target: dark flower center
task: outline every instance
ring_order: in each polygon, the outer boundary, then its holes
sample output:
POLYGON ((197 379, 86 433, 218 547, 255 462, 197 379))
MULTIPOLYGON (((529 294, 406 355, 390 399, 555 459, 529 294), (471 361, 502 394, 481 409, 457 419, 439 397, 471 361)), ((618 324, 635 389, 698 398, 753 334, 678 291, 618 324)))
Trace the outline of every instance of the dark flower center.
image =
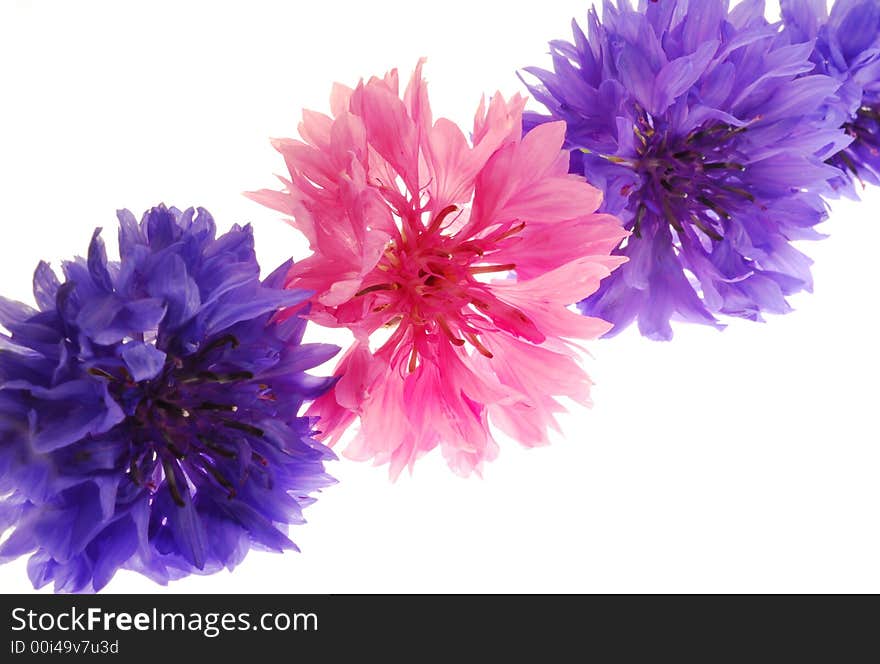
MULTIPOLYGON (((683 223, 690 223, 712 240, 722 240, 725 222, 734 210, 745 202, 754 202, 754 197, 747 190, 742 178, 745 168, 735 146, 738 135, 746 129, 723 123, 713 123, 701 126, 684 136, 675 136, 665 131, 647 114, 641 114, 634 128, 637 156, 631 160, 614 157, 610 160, 632 167, 641 177, 641 195, 635 201, 633 234, 640 238, 642 222, 648 213, 665 221, 678 232, 683 232, 683 223)), ((625 196, 630 191, 621 191, 625 196)))
MULTIPOLYGON (((224 336, 213 341, 194 354, 183 358, 173 357, 170 353, 161 372, 153 379, 135 383, 124 369, 120 372, 92 369, 91 374, 107 379, 109 391, 129 414, 126 421, 131 439, 127 473, 134 484, 154 492, 163 478, 167 480, 172 499, 180 506, 184 505, 183 492, 189 489, 180 486, 170 464, 177 464, 189 481, 210 482, 234 498, 243 478, 232 477, 223 467, 225 461, 238 459, 242 447, 235 440, 243 437, 263 437, 264 431, 246 421, 247 409, 229 401, 229 394, 260 400, 273 400, 271 389, 266 385, 251 385, 254 375, 225 365, 218 357, 224 347, 239 345, 233 336, 224 336)), ((250 456, 246 465, 264 468, 269 464, 259 453, 246 446, 250 456)))
POLYGON ((860 175, 857 163, 861 161, 853 152, 857 150, 867 150, 872 157, 880 156, 880 104, 861 106, 855 116, 850 122, 844 123, 843 128, 847 134, 853 137, 853 143, 845 149, 840 151, 826 161, 844 171, 848 171, 865 186, 860 175))

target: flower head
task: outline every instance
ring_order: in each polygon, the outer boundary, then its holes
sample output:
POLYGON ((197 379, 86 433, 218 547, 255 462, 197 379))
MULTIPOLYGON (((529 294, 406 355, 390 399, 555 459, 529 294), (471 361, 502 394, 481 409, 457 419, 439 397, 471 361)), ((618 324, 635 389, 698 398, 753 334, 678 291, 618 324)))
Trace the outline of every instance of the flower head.
POLYGON ((595 10, 590 10, 587 35, 574 23, 574 43, 551 42, 554 71, 532 68, 525 70, 539 79, 529 89, 549 110, 549 115, 528 114, 525 121, 531 126, 562 119, 568 126, 566 146, 572 149, 571 168, 605 191, 604 210, 620 215, 632 233, 615 252, 631 259, 579 306, 583 312, 612 321, 615 333, 637 318, 642 334, 656 339, 671 339, 670 318, 717 325, 716 313, 760 321, 763 312, 783 313, 789 310, 786 295, 811 288, 810 261, 790 241, 818 237, 812 227, 827 216, 820 195, 837 171, 823 162, 849 140, 834 123, 814 118, 814 112, 840 85, 826 75, 803 75, 812 69, 809 45, 791 45, 763 18, 763 1, 746 0, 728 12, 726 0, 642 2, 638 10, 606 2, 601 23, 595 10))
POLYGON ((120 211, 120 262, 108 262, 99 229, 94 234, 86 257, 64 263, 62 282, 45 262, 37 267, 33 286, 38 309, 0 298, 0 321, 10 334, 0 336, 0 497, 0 532, 14 528, 0 548, 0 562, 33 552, 27 569, 36 587, 54 580, 56 591, 100 590, 121 567, 135 570, 163 583, 187 574, 235 567, 251 546, 274 551, 295 547, 285 534, 288 525, 302 522, 301 509, 312 500, 307 494, 332 482, 322 465, 333 453, 312 439, 313 419, 296 415, 304 400, 320 396, 333 382, 302 373, 332 356, 338 347, 300 344, 306 321, 296 316, 279 322, 278 308, 301 304, 309 293, 279 288, 289 263, 260 283, 251 229, 237 227, 216 238, 214 222, 205 210, 157 208, 148 211, 139 224, 129 211, 120 211))
POLYGON ((828 162, 840 168, 841 174, 832 181, 832 186, 841 193, 854 195, 854 182, 880 184, 880 0, 836 0, 829 17, 826 0, 781 0, 782 15, 785 26, 784 32, 794 44, 814 44, 811 60, 816 65, 813 71, 831 76, 842 84, 838 93, 822 110, 851 137, 852 142, 833 156, 828 162))
POLYGON ((292 224, 307 235, 314 253, 288 273, 288 286, 315 291, 310 318, 321 324, 351 329, 356 340, 338 365, 339 383, 309 411, 322 417, 322 429, 334 443, 350 423, 360 417, 360 433, 346 450, 347 456, 390 464, 392 477, 438 444, 453 470, 466 475, 498 452, 488 421, 529 447, 545 443, 562 395, 585 403, 590 382, 576 360, 570 340, 595 338, 610 327, 602 320, 580 317, 565 307, 594 291, 599 281, 624 259, 608 256, 624 234, 616 217, 593 213, 602 199, 599 191, 567 172, 568 156, 561 150, 565 123, 551 123, 521 139, 521 116, 524 100, 517 96, 506 102, 499 94, 477 110, 471 144, 457 126, 443 117, 433 122, 420 66, 400 99, 397 71, 359 84, 355 90, 336 85, 331 100, 333 116, 306 111, 300 130, 301 140, 276 141, 291 174, 283 192, 260 191, 253 198, 293 217, 292 224))

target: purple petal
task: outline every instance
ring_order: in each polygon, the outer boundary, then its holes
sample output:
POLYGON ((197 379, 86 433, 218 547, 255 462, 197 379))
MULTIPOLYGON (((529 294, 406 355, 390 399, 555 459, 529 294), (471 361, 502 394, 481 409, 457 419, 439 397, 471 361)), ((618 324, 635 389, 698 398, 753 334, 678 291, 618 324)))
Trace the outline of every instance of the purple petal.
POLYGON ((34 273, 33 282, 33 290, 35 299, 41 311, 50 310, 55 307, 57 294, 60 283, 54 271, 45 261, 40 261, 34 273))
POLYGON ((125 344, 122 349, 122 356, 133 380, 138 381, 150 380, 158 375, 164 367, 167 355, 151 344, 132 341, 125 344))
POLYGON ((96 228, 93 234, 88 253, 88 269, 93 281, 98 287, 106 292, 111 292, 114 290, 112 279, 108 270, 105 246, 100 236, 101 228, 96 228))

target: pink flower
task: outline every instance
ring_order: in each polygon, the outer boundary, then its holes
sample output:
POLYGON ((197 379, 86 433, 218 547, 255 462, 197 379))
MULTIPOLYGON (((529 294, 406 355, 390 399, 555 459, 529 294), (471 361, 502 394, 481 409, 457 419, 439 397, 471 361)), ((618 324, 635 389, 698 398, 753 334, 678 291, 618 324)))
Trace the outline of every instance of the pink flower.
POLYGON ((350 328, 356 339, 336 368, 337 386, 314 403, 308 414, 320 416, 325 438, 333 445, 357 417, 361 430, 344 452, 351 458, 389 464, 392 478, 438 445, 453 470, 465 476, 498 454, 490 424, 528 447, 546 444, 563 396, 588 405, 590 381, 578 362, 576 340, 593 339, 610 330, 608 322, 575 314, 566 307, 594 292, 602 279, 625 259, 608 255, 626 234, 617 217, 585 213, 598 208, 602 193, 568 171, 568 154, 562 150, 565 123, 545 123, 521 138, 524 99, 518 95, 507 101, 498 94, 477 109, 471 143, 457 126, 443 117, 433 122, 420 62, 401 100, 396 70, 351 89, 337 84, 331 96, 332 117, 307 110, 298 129, 302 140, 275 140, 291 174, 283 192, 261 190, 250 197, 293 218, 290 223, 307 235, 314 253, 290 269, 287 287, 314 290, 310 318, 321 325, 350 328))

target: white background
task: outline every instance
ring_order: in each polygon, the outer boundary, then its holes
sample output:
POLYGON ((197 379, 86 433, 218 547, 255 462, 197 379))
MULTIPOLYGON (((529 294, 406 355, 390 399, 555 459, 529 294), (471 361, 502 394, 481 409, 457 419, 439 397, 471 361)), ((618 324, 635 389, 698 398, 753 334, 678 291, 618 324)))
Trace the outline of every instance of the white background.
MULTIPOLYGON (((552 447, 528 451, 509 441, 482 479, 459 479, 433 453, 393 485, 385 469, 343 460, 330 465, 339 482, 306 511, 310 522, 292 532, 302 554, 251 553, 236 572, 176 581, 167 590, 129 572, 119 573, 106 592, 569 592, 880 592, 877 303, 878 190, 870 190, 862 203, 835 202, 826 240, 806 247, 815 260, 816 293, 792 298, 795 313, 760 324, 734 320, 726 331, 679 326, 673 343, 653 343, 630 331, 617 339, 592 343, 595 409, 572 409, 552 447)), ((271 185, 284 164, 268 143, 269 136, 294 136, 301 107, 326 110, 331 81, 347 82, 397 66, 405 79, 420 55, 430 56, 426 70, 435 112, 469 126, 481 93, 521 91, 515 68, 548 62, 546 40, 568 36, 571 16, 585 17, 586 0, 476 2, 472 0, 336 2, 4 2, 0 6, 0 284, 5 295, 30 301, 30 273, 40 257, 54 261, 85 251, 92 228, 101 225, 115 248, 115 209, 127 206, 138 214, 160 200, 182 207, 197 203, 211 210, 221 227, 250 220, 255 225, 259 257, 267 270, 291 255, 305 257, 305 244, 272 212, 244 199, 239 192, 271 185)), ((0 591, 30 592, 23 559, 0 568, 0 591)))

